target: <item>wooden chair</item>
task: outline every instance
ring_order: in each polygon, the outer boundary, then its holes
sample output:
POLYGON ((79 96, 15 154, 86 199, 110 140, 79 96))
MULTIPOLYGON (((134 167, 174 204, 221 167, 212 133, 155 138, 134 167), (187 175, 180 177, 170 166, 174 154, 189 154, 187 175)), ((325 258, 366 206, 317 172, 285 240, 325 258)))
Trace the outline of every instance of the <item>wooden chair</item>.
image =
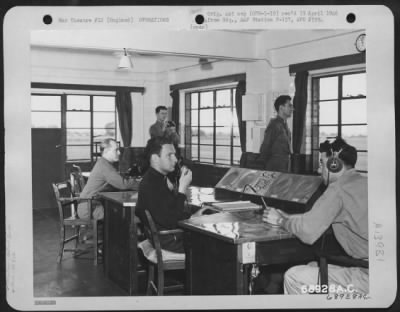
POLYGON ((142 223, 146 240, 139 243, 138 245, 148 262, 148 266, 147 295, 150 295, 153 291, 159 296, 164 295, 165 292, 170 291, 184 290, 184 284, 178 284, 166 287, 165 284, 165 272, 172 270, 185 270, 185 253, 176 253, 161 249, 159 237, 162 235, 167 235, 181 233, 184 231, 178 229, 162 231, 158 231, 152 218, 150 213, 146 210, 145 213, 146 220, 142 223), (155 270, 157 273, 157 282, 155 279, 155 270))
MULTIPOLYGON (((98 234, 98 223, 103 220, 87 219, 80 219, 77 217, 76 210, 78 202, 84 200, 73 195, 69 181, 59 183, 54 183, 52 184, 59 212, 60 222, 60 236, 59 251, 57 259, 57 263, 61 263, 64 252, 74 252, 74 257, 78 256, 80 250, 78 248, 81 227, 84 227, 93 229, 93 241, 94 265, 98 264, 99 253, 98 234), (75 248, 71 249, 65 248, 65 244, 74 240, 75 242, 75 248), (66 231, 68 227, 74 229, 74 233, 72 236, 66 237, 66 231), (67 211, 72 211, 68 215, 67 211)), ((91 212, 91 205, 92 201, 90 199, 85 199, 88 203, 91 212)))
POLYGON ((332 237, 333 233, 332 227, 330 228, 323 234, 322 241, 320 250, 317 254, 319 261, 319 273, 320 277, 319 281, 321 286, 325 285, 329 288, 328 279, 328 264, 333 264, 344 267, 355 267, 368 268, 369 266, 368 261, 361 259, 356 259, 348 255, 343 251, 341 253, 337 253, 333 254, 328 251, 328 245, 333 243, 329 241, 329 237, 332 237))
POLYGON ((81 170, 80 166, 73 164, 72 167, 70 174, 71 189, 73 193, 74 196, 79 197, 80 194, 85 186, 86 182, 85 179, 82 174, 82 170, 81 170))

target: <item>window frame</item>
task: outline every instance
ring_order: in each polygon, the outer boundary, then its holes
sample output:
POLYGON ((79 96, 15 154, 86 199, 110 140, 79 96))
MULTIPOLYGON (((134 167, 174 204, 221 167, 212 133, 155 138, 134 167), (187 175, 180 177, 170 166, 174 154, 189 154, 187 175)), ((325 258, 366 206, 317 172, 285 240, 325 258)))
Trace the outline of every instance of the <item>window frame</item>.
MULTIPOLYGON (((236 127, 239 131, 239 126, 234 124, 233 120, 229 126, 225 125, 218 126, 216 118, 217 114, 217 109, 223 109, 230 108, 231 114, 236 113, 236 108, 235 97, 237 85, 219 86, 215 86, 207 88, 197 88, 185 91, 185 100, 188 96, 190 99, 190 105, 185 105, 185 115, 189 116, 190 122, 190 134, 193 128, 197 128, 198 138, 197 143, 192 144, 192 135, 189 136, 185 135, 185 148, 190 148, 190 157, 193 162, 204 164, 208 164, 220 166, 239 166, 239 158, 236 163, 234 160, 234 148, 241 148, 239 141, 239 145, 234 145, 234 128, 236 127), (201 94, 206 92, 212 92, 213 96, 213 105, 212 103, 213 119, 212 126, 201 126, 200 110, 210 109, 210 107, 205 108, 201 106, 201 94), (216 133, 218 128, 227 128, 230 127, 230 144, 217 144, 217 137, 216 133), (229 90, 230 104, 229 106, 217 107, 217 91, 229 90), (200 128, 212 128, 213 138, 213 143, 202 144, 200 138, 200 128), (218 162, 217 155, 217 147, 229 147, 230 151, 229 160, 228 158, 229 163, 225 162, 218 162), (201 146, 212 146, 212 160, 208 161, 201 160, 201 146), (197 110, 197 125, 193 126, 192 123, 192 111, 197 110), (197 108, 193 109, 191 100, 193 94, 197 94, 197 108), (193 146, 197 146, 197 155, 194 159, 192 154, 193 146)), ((238 136, 240 141, 240 133, 238 136)))
MULTIPOLYGON (((353 71, 338 72, 334 73, 321 74, 311 77, 311 143, 312 165, 313 171, 317 170, 319 166, 318 157, 319 159, 319 149, 317 145, 319 145, 319 132, 320 127, 328 126, 337 127, 338 136, 342 137, 342 130, 343 126, 364 126, 368 127, 368 122, 364 123, 347 123, 343 124, 342 119, 342 102, 348 100, 365 99, 367 102, 367 96, 351 96, 349 97, 343 96, 343 77, 349 75, 362 74, 366 74, 366 69, 358 69, 353 71), (321 124, 319 117, 319 107, 318 110, 318 122, 314 124, 315 114, 315 106, 322 102, 328 102, 331 101, 337 101, 337 108, 338 114, 337 123, 321 124), (316 81, 318 81, 318 93, 319 91, 319 82, 321 78, 328 78, 331 77, 338 77, 338 91, 337 98, 320 100, 318 95, 315 94, 316 90, 316 81), (318 129, 318 136, 315 135, 315 129, 318 129), (315 138, 318 138, 318 142, 315 142, 315 138)), ((368 148, 366 149, 357 149, 357 152, 360 152, 368 154, 368 148)), ((361 173, 368 173, 368 170, 356 170, 361 173)), ((330 140, 335 138, 326 137, 330 140)))
MULTIPOLYGON (((93 163, 99 155, 95 155, 96 143, 94 139, 94 130, 99 129, 114 129, 114 139, 117 140, 118 126, 118 114, 115 102, 116 94, 104 94, 92 92, 88 93, 80 92, 63 92, 61 93, 54 89, 54 92, 45 92, 35 91, 31 92, 31 96, 59 96, 61 100, 61 111, 53 111, 61 114, 62 145, 65 149, 65 163, 80 162, 89 162, 93 163), (94 111, 94 97, 114 97, 114 110, 105 112, 114 112, 114 120, 115 128, 94 128, 94 113, 104 111, 94 111), (68 128, 67 123, 67 112, 89 112, 90 116, 90 127, 88 128, 83 127, 75 128, 68 128), (90 134, 90 140, 89 144, 67 144, 67 131, 70 129, 80 129, 89 130, 90 134), (72 109, 68 109, 68 96, 89 96, 89 109, 80 110, 72 109), (78 158, 68 159, 67 150, 68 146, 90 146, 89 158, 78 158)), ((31 113, 34 112, 31 107, 31 113)))

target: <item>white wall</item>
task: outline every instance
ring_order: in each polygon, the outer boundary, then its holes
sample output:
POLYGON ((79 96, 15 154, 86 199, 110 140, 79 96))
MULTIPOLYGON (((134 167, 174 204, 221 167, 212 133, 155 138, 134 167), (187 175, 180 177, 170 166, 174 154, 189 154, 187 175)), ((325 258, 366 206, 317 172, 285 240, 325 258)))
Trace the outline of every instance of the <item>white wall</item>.
MULTIPOLYGON (((247 151, 258 152, 262 139, 262 131, 274 115, 273 100, 280 94, 294 95, 294 77, 290 77, 288 66, 292 64, 356 53, 354 45, 355 38, 361 32, 333 30, 323 32, 313 31, 274 30, 261 32, 257 35, 252 34, 215 32, 193 36, 179 32, 179 35, 166 38, 163 34, 151 36, 133 32, 130 40, 136 39, 136 47, 173 52, 231 56, 238 57, 257 57, 266 59, 257 61, 221 61, 213 63, 213 70, 201 70, 199 66, 184 69, 168 71, 165 61, 162 57, 150 57, 133 58, 134 67, 132 71, 120 71, 116 69, 119 58, 118 54, 104 51, 91 51, 68 49, 57 49, 32 46, 32 81, 39 82, 132 86, 145 87, 145 94, 133 94, 133 131, 132 146, 144 146, 149 137, 148 129, 155 120, 155 107, 159 105, 171 106, 172 101, 169 95, 169 85, 174 84, 246 72, 246 94, 264 94, 266 99, 264 105, 265 117, 263 121, 247 121, 247 151), (297 43, 300 39, 305 43, 297 43)), ((117 36, 113 31, 114 37, 106 42, 97 38, 98 34, 87 37, 86 45, 94 46, 100 42, 106 46, 117 45, 123 38, 122 33, 117 36)), ((76 42, 85 37, 80 30, 78 38, 74 37, 73 32, 67 32, 62 36, 47 36, 46 41, 65 45, 66 37, 76 42)), ((32 42, 36 44, 44 43, 39 33, 33 35, 32 42)), ((181 67, 185 63, 176 61, 176 67, 181 67)), ((183 119, 183 104, 180 111, 183 119)))

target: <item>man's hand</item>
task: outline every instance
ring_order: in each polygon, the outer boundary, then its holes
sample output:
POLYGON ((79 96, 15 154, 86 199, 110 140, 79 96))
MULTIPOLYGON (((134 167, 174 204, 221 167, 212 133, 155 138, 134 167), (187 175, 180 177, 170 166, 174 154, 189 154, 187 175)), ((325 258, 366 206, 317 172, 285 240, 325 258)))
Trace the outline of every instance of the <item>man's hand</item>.
POLYGON ((179 192, 185 194, 187 189, 189 186, 192 180, 192 172, 187 167, 183 166, 181 170, 181 175, 179 181, 179 192))
POLYGON ((280 210, 273 208, 269 208, 264 210, 263 217, 262 216, 263 221, 272 224, 281 225, 283 221, 283 220, 287 218, 287 215, 280 210))

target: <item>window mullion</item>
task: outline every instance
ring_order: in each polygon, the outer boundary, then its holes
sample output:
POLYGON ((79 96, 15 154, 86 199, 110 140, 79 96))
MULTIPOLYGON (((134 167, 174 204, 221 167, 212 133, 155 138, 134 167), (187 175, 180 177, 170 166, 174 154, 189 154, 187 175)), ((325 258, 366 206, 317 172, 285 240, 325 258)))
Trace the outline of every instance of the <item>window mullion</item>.
POLYGON ((338 78, 338 83, 339 81, 338 88, 338 136, 341 137, 342 137, 342 98, 342 92, 343 88, 342 84, 343 80, 343 75, 339 75, 338 78))
POLYGON ((216 164, 216 90, 214 90, 213 93, 213 163, 216 164))

